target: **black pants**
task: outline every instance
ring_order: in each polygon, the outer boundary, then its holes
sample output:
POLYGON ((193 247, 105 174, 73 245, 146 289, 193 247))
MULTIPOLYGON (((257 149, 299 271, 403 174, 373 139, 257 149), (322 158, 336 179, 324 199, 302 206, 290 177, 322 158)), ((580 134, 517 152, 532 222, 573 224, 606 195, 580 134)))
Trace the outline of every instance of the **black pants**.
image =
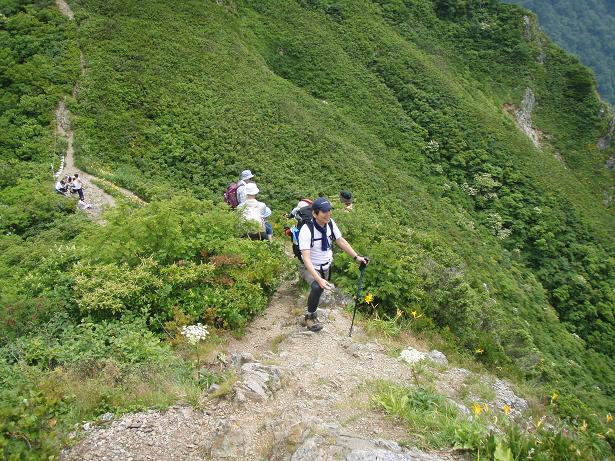
MULTIPOLYGON (((315 314, 322 294, 324 291, 304 267, 303 270, 303 276, 306 281, 310 284, 311 290, 308 297, 308 314, 315 314)), ((331 270, 331 265, 329 264, 326 270, 321 267, 323 266, 315 266, 316 271, 320 274, 321 277, 328 281, 330 280, 331 270)))

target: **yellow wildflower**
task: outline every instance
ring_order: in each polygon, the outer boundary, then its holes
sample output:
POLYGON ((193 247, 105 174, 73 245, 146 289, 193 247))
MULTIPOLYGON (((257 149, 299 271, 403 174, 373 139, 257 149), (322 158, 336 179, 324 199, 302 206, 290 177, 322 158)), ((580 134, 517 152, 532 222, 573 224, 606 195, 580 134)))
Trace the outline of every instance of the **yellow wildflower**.
POLYGON ((396 310, 395 322, 396 321, 401 317, 402 317, 403 313, 403 311, 398 308, 396 310))
POLYGON ((540 428, 542 425, 544 421, 544 417, 542 417, 542 418, 538 420, 535 424, 536 429, 540 428))
POLYGON ((554 404, 555 402, 558 398, 558 394, 555 392, 554 391, 551 397, 551 404, 554 404))
POLYGON ((482 406, 478 403, 474 403, 472 406, 472 410, 474 414, 478 416, 479 415, 482 413, 482 406))
POLYGON ((503 410, 506 416, 507 415, 509 414, 511 409, 510 405, 506 404, 505 404, 503 408, 503 410))
POLYGON ((479 347, 475 349, 475 353, 478 354, 482 354, 484 351, 485 350, 479 347))
POLYGON ((424 315, 422 314, 417 314, 419 313, 415 310, 411 311, 411 313, 412 317, 416 319, 421 317, 424 315))
POLYGON ((365 297, 364 299, 367 304, 373 303, 372 302, 374 298, 372 294, 370 293, 368 293, 365 297))
POLYGON ((611 414, 609 414, 611 413, 607 414, 606 419, 607 423, 609 423, 613 421, 613 418, 611 414))

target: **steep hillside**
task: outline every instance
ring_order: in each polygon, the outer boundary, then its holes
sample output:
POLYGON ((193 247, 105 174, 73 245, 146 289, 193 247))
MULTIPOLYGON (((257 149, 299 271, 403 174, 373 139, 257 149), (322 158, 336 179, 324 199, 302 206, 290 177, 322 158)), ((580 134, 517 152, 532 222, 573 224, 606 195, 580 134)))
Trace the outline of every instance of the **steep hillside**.
MULTIPOLYGON (((615 146, 596 146, 609 130, 610 113, 597 95, 591 72, 548 40, 522 8, 490 1, 419 0, 415 1, 324 0, 180 2, 71 0, 75 21, 64 20, 49 1, 2 5, 2 92, 3 160, 16 169, 1 177, 0 323, 5 341, 0 366, 12 391, 5 394, 4 432, 11 450, 27 449, 21 434, 42 441, 36 448, 53 451, 70 424, 99 414, 192 399, 211 384, 191 375, 191 362, 175 355, 182 325, 201 322, 223 330, 239 330, 266 305, 289 265, 279 238, 271 247, 242 239, 238 219, 220 203, 223 189, 245 168, 255 171, 263 200, 273 208, 277 236, 285 222, 282 216, 302 194, 336 196, 341 188, 354 192, 356 211, 335 217, 352 246, 373 258, 364 284, 374 300, 361 306, 364 312, 440 342, 444 351, 475 359, 499 375, 531 384, 538 399, 556 395, 553 410, 569 424, 585 420, 597 438, 596 460, 614 440, 604 425, 604 414, 615 411, 615 239, 615 173, 606 167, 615 146), (89 222, 74 212, 70 199, 52 195, 48 162, 58 163, 63 146, 52 138, 52 111, 63 96, 73 116, 75 160, 80 169, 123 186, 149 200, 148 206, 129 204, 107 214, 104 227, 89 222), (80 405, 71 401, 81 380, 89 385, 80 405), (37 397, 21 404, 20 396, 30 392, 37 397), (19 418, 20 412, 37 414, 34 419, 19 418), (79 50, 83 57, 83 74, 79 77, 79 50)), ((345 255, 336 256, 334 282, 350 293, 359 271, 345 255)))
POLYGON ((615 104, 615 4, 607 0, 585 0, 581 1, 561 0, 554 1, 536 0, 512 0, 508 3, 515 3, 531 10, 537 14, 544 29, 554 40, 566 49, 576 54, 587 65, 593 68, 596 75, 600 92, 604 98, 612 104, 615 104))
MULTIPOLYGON (((612 194, 612 174, 604 166, 608 155, 593 147, 605 128, 609 118, 596 95, 590 73, 575 60, 526 29, 521 9, 489 2, 457 8, 446 2, 420 2, 410 7, 400 3, 358 2, 238 3, 165 5, 157 2, 124 6, 88 1, 75 4, 88 71, 80 86, 77 126, 77 153, 84 168, 104 173, 147 196, 157 191, 150 184, 184 185, 203 197, 218 197, 225 184, 245 166, 256 170, 266 201, 282 212, 302 193, 334 195, 340 187, 355 191, 364 213, 361 232, 374 242, 375 218, 385 225, 402 254, 414 254, 423 244, 403 235, 408 226, 441 243, 454 261, 440 261, 443 267, 468 264, 462 276, 476 299, 455 325, 462 342, 475 343, 478 320, 472 310, 483 311, 484 283, 500 293, 507 286, 525 285, 534 275, 545 290, 546 300, 564 323, 597 350, 612 356, 613 264, 609 256, 615 219, 610 200, 603 204, 604 194, 612 194), (535 93, 534 125, 542 132, 542 149, 535 150, 502 108, 504 104, 520 104, 527 87, 535 93), (542 64, 536 59, 541 52, 550 57, 542 64), (507 264, 520 272, 498 270, 507 264), (474 247, 481 240, 489 249, 474 247)), ((388 309, 418 302, 408 280, 385 281, 395 263, 383 249, 384 245, 360 249, 380 256, 375 261, 380 280, 367 280, 388 309), (385 287, 395 285, 394 297, 385 287), (399 294, 402 285, 411 289, 399 294)), ((510 313, 521 303, 518 297, 499 294, 497 308, 482 314, 484 323, 516 321, 510 313)), ((434 303, 433 296, 420 295, 418 301, 444 327, 451 319, 440 311, 454 299, 434 303)), ((422 264, 407 262, 411 274, 422 264)), ((414 282, 425 293, 424 280, 414 282)))

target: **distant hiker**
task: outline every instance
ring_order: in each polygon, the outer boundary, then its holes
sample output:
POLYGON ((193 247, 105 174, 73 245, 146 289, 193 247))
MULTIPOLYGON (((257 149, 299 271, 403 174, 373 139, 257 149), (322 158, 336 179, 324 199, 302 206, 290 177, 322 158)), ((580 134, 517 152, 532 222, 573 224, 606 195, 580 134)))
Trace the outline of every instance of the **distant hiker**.
POLYGON ((245 202, 247 195, 246 197, 245 187, 249 182, 253 182, 254 176, 250 170, 245 170, 241 172, 239 181, 230 183, 227 188, 224 194, 224 200, 231 208, 235 208, 239 205, 245 202))
POLYGON ((341 191, 340 194, 340 200, 343 205, 343 211, 349 212, 352 211, 353 207, 352 199, 352 195, 350 192, 346 191, 341 191))
POLYGON ((247 193, 246 186, 250 183, 254 183, 253 178, 255 177, 250 170, 243 170, 240 175, 240 180, 238 183, 237 194, 238 204, 244 203, 247 199, 247 193))
POLYGON ((243 220, 248 221, 252 221, 258 223, 257 231, 248 233, 248 237, 254 240, 267 240, 268 238, 266 232, 264 216, 267 206, 262 202, 256 200, 256 196, 259 192, 257 185, 251 182, 245 185, 246 200, 236 208, 242 213, 243 220))
MULTIPOLYGON (((298 219, 297 214, 301 209, 306 207, 310 207, 313 201, 307 198, 301 197, 298 203, 286 216, 288 218, 294 218, 298 219)), ((311 220, 311 210, 309 215, 311 220)))
POLYGON ((60 179, 60 180, 56 182, 55 187, 56 192, 61 193, 59 194, 66 195, 67 193, 67 187, 66 182, 64 179, 60 179))
POLYGON ((267 217, 268 219, 270 215, 271 216, 272 212, 270 208, 266 206, 264 211, 263 212, 263 220, 265 228, 266 237, 270 242, 272 239, 273 233, 273 229, 272 224, 267 221, 267 217))
POLYGON ((78 194, 81 201, 84 201, 83 186, 81 179, 80 179, 78 174, 76 173, 72 182, 72 192, 78 194))
POLYGON ((317 309, 321 295, 325 289, 332 289, 333 285, 329 282, 330 276, 330 271, 333 259, 332 245, 333 241, 347 254, 360 264, 368 264, 367 258, 359 255, 343 237, 339 229, 331 217, 332 205, 325 197, 319 197, 311 205, 313 219, 302 226, 299 232, 299 246, 304 264, 300 268, 301 274, 311 288, 307 303, 307 312, 302 323, 311 331, 320 331, 323 327, 317 316, 317 309))

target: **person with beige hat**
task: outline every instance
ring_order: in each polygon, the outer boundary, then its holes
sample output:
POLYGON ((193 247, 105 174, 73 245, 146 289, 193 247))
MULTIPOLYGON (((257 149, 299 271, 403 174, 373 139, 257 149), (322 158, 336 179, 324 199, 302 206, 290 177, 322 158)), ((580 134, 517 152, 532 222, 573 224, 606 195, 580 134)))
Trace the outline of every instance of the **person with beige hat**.
POLYGON ((258 225, 257 232, 248 232, 248 237, 254 240, 269 240, 266 232, 264 216, 266 213, 267 208, 266 204, 257 200, 256 195, 260 192, 256 184, 251 181, 244 186, 246 197, 245 201, 238 206, 237 208, 242 215, 243 220, 246 221, 256 222, 258 225))

